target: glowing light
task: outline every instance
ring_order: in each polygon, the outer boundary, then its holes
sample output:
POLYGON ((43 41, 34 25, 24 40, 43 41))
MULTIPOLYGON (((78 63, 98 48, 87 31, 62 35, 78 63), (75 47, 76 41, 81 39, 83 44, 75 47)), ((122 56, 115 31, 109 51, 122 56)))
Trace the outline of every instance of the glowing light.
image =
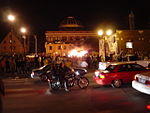
POLYGON ((146 108, 150 110, 150 105, 147 105, 146 108))
POLYGON ((110 36, 111 34, 112 36, 112 30, 110 29, 106 31, 106 35, 110 36))
POLYGON ((101 35, 99 36, 103 35, 103 30, 99 30, 98 33, 98 35, 101 35))
POLYGON ((98 77, 100 72, 99 71, 95 71, 95 76, 98 77))
POLYGON ((102 79, 106 77, 103 75, 98 76, 102 79))
POLYGON ((71 50, 68 55, 70 57, 74 56, 77 57, 83 57, 84 55, 88 53, 88 51, 84 50, 78 51, 75 49, 73 50, 71 50))
POLYGON ((11 15, 7 15, 9 16, 7 17, 9 21, 13 21, 12 22, 15 20, 15 16, 14 16, 10 14, 11 15))
POLYGON ((26 28, 22 27, 21 29, 20 27, 20 31, 23 33, 26 33, 27 32, 26 28))
POLYGON ((133 43, 131 42, 126 42, 126 48, 133 48, 133 43))

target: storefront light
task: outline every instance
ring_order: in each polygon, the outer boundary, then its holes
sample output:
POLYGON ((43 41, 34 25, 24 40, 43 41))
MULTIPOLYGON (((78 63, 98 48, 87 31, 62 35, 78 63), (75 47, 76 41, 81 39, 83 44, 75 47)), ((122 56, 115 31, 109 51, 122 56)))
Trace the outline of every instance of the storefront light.
POLYGON ((133 42, 126 42, 126 48, 133 48, 133 42))

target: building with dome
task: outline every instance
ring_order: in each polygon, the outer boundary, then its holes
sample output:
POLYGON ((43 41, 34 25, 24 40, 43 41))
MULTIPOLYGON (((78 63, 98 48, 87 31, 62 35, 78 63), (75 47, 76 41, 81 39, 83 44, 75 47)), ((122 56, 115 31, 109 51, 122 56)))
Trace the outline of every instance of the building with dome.
POLYGON ((61 22, 58 28, 60 29, 57 31, 46 31, 45 36, 46 34, 46 41, 45 46, 46 50, 46 54, 49 54, 53 56, 58 55, 63 56, 67 55, 70 50, 78 48, 79 49, 83 49, 89 51, 93 51, 94 49, 98 49, 98 42, 97 33, 92 31, 88 31, 84 30, 84 27, 79 20, 75 19, 75 17, 69 16, 61 22), (91 44, 93 44, 96 46, 92 47, 93 45, 91 44), (97 43, 96 45, 94 44, 97 43))

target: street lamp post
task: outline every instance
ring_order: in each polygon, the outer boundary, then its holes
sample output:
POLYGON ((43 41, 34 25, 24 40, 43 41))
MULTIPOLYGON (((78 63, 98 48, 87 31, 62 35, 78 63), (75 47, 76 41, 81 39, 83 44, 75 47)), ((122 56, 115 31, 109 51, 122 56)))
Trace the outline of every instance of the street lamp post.
POLYGON ((35 55, 37 55, 37 35, 34 35, 35 43, 35 55))
POLYGON ((13 46, 12 42, 13 44, 12 38, 13 34, 12 36, 13 30, 13 26, 12 25, 15 20, 15 16, 11 14, 10 13, 7 17, 8 21, 12 22, 11 23, 11 32, 10 41, 9 41, 11 45, 10 47, 11 51, 11 56, 13 53, 13 46))
POLYGON ((21 27, 20 30, 20 31, 23 35, 22 34, 23 42, 24 54, 25 56, 26 52, 26 46, 27 48, 26 43, 26 38, 25 34, 27 31, 25 27, 21 27))
MULTIPOLYGON (((106 40, 108 36, 112 35, 112 31, 113 30, 109 29, 105 31, 101 29, 101 30, 98 31, 98 34, 101 38, 102 36, 103 42, 103 61, 106 61, 106 40)), ((99 56, 101 56, 101 42, 99 37, 99 56)))

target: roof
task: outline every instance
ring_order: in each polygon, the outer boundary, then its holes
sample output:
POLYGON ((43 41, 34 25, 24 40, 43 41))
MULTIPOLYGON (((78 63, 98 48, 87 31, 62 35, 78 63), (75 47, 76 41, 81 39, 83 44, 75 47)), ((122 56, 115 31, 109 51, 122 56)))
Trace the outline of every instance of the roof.
POLYGON ((76 20, 75 17, 70 16, 68 17, 62 21, 59 27, 61 28, 68 27, 66 28, 74 27, 72 28, 82 27, 82 26, 79 20, 76 20))

